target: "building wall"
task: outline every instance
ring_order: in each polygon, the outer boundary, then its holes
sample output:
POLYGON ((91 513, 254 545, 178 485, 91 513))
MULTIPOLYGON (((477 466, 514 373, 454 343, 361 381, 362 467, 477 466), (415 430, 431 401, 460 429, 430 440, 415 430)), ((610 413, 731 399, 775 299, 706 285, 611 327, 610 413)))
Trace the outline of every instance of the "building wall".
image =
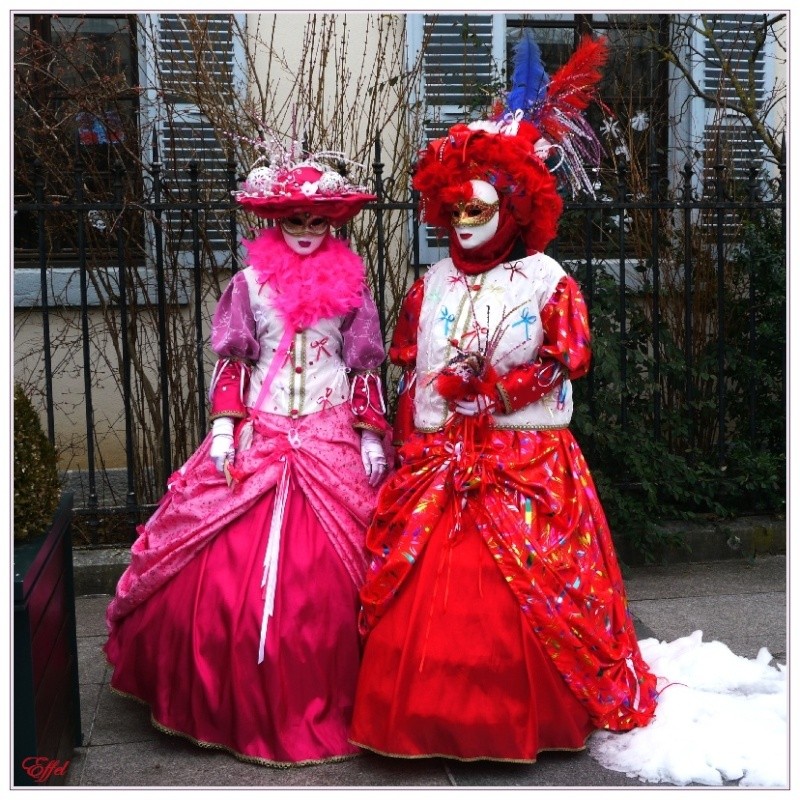
MULTIPOLYGON (((88 465, 85 376, 85 360, 80 310, 76 308, 51 309, 49 316, 53 382, 54 418, 59 465, 62 470, 85 470, 88 465)), ((95 433, 95 468, 100 469, 124 468, 127 463, 125 448, 125 412, 119 338, 116 330, 110 327, 103 313, 95 306, 88 313, 89 340, 88 361, 91 371, 91 395, 95 433)), ((45 426, 45 379, 43 318, 41 308, 14 310, 14 379, 31 390, 34 403, 45 426)), ((131 363, 136 385, 148 387, 139 392, 140 397, 158 389, 161 372, 158 341, 154 326, 144 323, 138 326, 138 345, 131 363)), ((206 330, 215 305, 215 294, 207 293, 202 312, 206 330)), ((193 313, 187 304, 180 311, 178 325, 191 332, 193 313)), ((148 425, 147 403, 140 400, 137 404, 136 424, 148 425)), ((205 357, 206 387, 214 362, 213 355, 207 347, 205 357)), ((185 358, 193 357, 193 340, 187 335, 185 358)))
MULTIPOLYGON (((392 168, 392 157, 402 122, 395 105, 402 103, 407 107, 407 84, 397 80, 400 71, 406 68, 405 37, 405 15, 365 13, 307 14, 285 12, 276 14, 248 14, 246 20, 248 42, 251 49, 255 78, 251 83, 251 95, 256 103, 267 92, 271 101, 266 116, 282 121, 282 133, 292 129, 292 116, 309 95, 314 95, 323 87, 324 101, 315 104, 321 118, 311 122, 311 127, 338 131, 336 147, 351 155, 357 152, 370 152, 376 131, 380 129, 388 171, 392 168), (303 98, 298 98, 296 78, 304 70, 303 98), (378 92, 379 101, 371 114, 370 109, 370 91, 378 92), (325 60, 317 48, 324 39, 328 44, 325 60)), ((313 149, 320 144, 311 140, 308 145, 313 149)), ((305 120, 297 119, 298 126, 305 120)))
MULTIPOLYGON (((342 41, 347 40, 347 58, 340 60, 329 58, 324 70, 315 70, 325 81, 326 93, 332 97, 339 93, 343 98, 339 105, 348 111, 348 126, 361 146, 374 137, 375 119, 351 111, 363 104, 362 92, 367 79, 373 83, 388 82, 397 63, 384 62, 384 70, 377 66, 379 42, 395 41, 400 48, 403 29, 401 18, 394 18, 394 25, 387 25, 388 19, 378 14, 333 14, 335 53, 340 52, 342 41), (342 85, 340 76, 343 66, 348 77, 342 85)), ((80 312, 74 296, 66 307, 50 311, 56 437, 62 469, 83 470, 87 465, 87 445, 83 353, 80 312)), ((320 30, 322 15, 284 13, 247 15, 247 40, 251 46, 255 80, 270 74, 269 92, 275 106, 285 109, 284 119, 289 119, 294 98, 292 92, 303 63, 304 42, 313 41, 313 30, 320 30)), ((90 356, 93 374, 92 389, 96 435, 96 466, 111 469, 126 466, 124 418, 119 362, 114 337, 106 328, 101 312, 95 307, 89 310, 90 356)), ((14 308, 14 379, 31 388, 44 421, 44 396, 43 319, 37 304, 39 276, 37 270, 19 270, 15 276, 15 291, 22 306, 14 308)), ((157 386, 159 373, 157 349, 151 340, 136 356, 142 363, 137 367, 146 380, 157 386)), ((75 295, 76 272, 68 269, 53 272, 53 281, 69 283, 71 295, 75 295)), ((389 140, 398 138, 395 118, 380 119, 389 140)), ((203 312, 206 322, 213 312, 215 293, 209 293, 203 312)), ((327 104, 322 112, 333 117, 337 109, 327 104)), ((213 365, 213 355, 207 350, 207 374, 213 365)), ((398 51, 397 58, 402 62, 404 54, 398 51)), ((360 176, 369 181, 369 171, 360 176)), ((347 141, 341 149, 350 150, 347 141)))

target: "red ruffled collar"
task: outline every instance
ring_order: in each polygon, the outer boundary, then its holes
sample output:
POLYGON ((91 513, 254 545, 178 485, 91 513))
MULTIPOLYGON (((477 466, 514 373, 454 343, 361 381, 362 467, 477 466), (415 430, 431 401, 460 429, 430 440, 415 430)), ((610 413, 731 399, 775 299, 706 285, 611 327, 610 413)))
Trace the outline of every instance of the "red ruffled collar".
POLYGON ((456 234, 450 230, 450 255, 456 267, 461 271, 470 275, 480 274, 489 270, 508 259, 520 234, 517 223, 512 214, 507 212, 501 200, 500 215, 500 223, 494 236, 482 246, 472 249, 464 249, 461 245, 456 234))

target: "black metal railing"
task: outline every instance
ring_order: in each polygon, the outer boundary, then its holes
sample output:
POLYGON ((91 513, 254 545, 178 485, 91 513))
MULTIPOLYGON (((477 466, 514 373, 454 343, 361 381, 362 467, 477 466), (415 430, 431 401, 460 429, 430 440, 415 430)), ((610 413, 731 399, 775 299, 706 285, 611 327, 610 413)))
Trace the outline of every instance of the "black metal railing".
MULTIPOLYGON (((211 199, 201 194, 201 165, 190 164, 180 193, 173 178, 165 182, 158 152, 154 149, 141 198, 125 197, 121 172, 111 175, 108 198, 85 198, 83 166, 75 163, 73 197, 55 203, 46 198, 47 177, 39 164, 33 165, 34 196, 14 205, 37 227, 37 252, 17 253, 16 265, 38 268, 43 357, 41 378, 49 439, 58 441, 53 384, 62 379, 53 359, 53 311, 63 303, 50 295, 52 267, 68 262, 78 273, 84 403, 86 490, 81 511, 94 521, 109 503, 98 500, 97 435, 95 424, 97 369, 110 369, 93 360, 89 277, 95 268, 92 246, 87 240, 91 214, 103 213, 113 222, 104 262, 116 276, 111 298, 103 298, 119 342, 119 379, 125 459, 124 511, 133 523, 151 506, 178 461, 195 447, 206 428, 207 314, 204 304, 210 256, 201 236, 206 218, 221 219, 231 244, 240 236, 239 219, 230 192, 237 187, 237 164, 227 164, 227 184, 211 199), (154 469, 137 471, 137 429, 142 419, 135 414, 138 376, 132 367, 137 338, 129 333, 140 305, 150 308, 157 344, 158 385, 146 387, 157 410, 153 412, 161 454, 154 469), (175 297, 169 288, 175 262, 168 256, 177 219, 188 228, 192 244, 180 269, 192 277, 184 282, 179 314, 190 317, 192 356, 185 361, 186 375, 175 375, 175 297), (76 246, 71 259, 57 259, 47 231, 56 217, 74 224, 76 246), (185 413, 175 407, 176 395, 187 386, 193 387, 187 406, 194 425, 178 449, 172 423, 185 413), (137 229, 150 231, 143 262, 131 257, 125 221, 138 218, 137 229), (144 267, 155 276, 154 285, 143 286, 136 270, 144 267), (148 495, 142 482, 152 481, 148 495)), ((693 165, 686 164, 675 187, 654 163, 644 193, 631 186, 626 172, 619 171, 597 198, 566 202, 560 237, 549 252, 580 280, 593 319, 602 312, 618 346, 618 423, 624 430, 632 421, 631 393, 627 389, 633 377, 647 380, 650 393, 649 423, 654 438, 663 437, 665 389, 691 416, 690 441, 697 437, 701 419, 692 412, 698 398, 697 349, 690 332, 697 330, 716 346, 716 431, 713 444, 722 463, 726 456, 726 437, 731 427, 727 398, 726 360, 729 352, 726 307, 731 298, 730 265, 744 224, 766 214, 777 215, 785 236, 785 169, 782 164, 770 180, 753 168, 743 187, 728 179, 722 163, 705 172, 705 185, 693 165), (682 320, 682 386, 676 388, 674 370, 665 378, 666 334, 674 340, 677 316, 682 320), (714 304, 698 319, 698 296, 709 293, 708 276, 716 277, 714 304), (610 277, 614 283, 616 307, 610 312, 606 294, 602 310, 597 303, 610 277), (631 354, 646 349, 645 363, 631 354)), ((403 264, 406 286, 427 267, 420 255, 426 233, 416 215, 417 201, 402 179, 385 178, 380 144, 376 142, 372 170, 376 200, 365 209, 365 226, 375 245, 366 249, 385 340, 390 336, 387 321, 399 298, 387 296, 388 254, 387 215, 400 213, 406 221, 403 264)), ((752 274, 746 278, 748 318, 746 351, 752 354, 758 345, 756 282, 752 274)), ((239 251, 233 243, 218 265, 222 279, 239 268, 239 251)), ((597 416, 595 376, 591 371, 586 384, 588 415, 597 416)), ((755 436, 757 386, 750 384, 748 431, 755 436)))

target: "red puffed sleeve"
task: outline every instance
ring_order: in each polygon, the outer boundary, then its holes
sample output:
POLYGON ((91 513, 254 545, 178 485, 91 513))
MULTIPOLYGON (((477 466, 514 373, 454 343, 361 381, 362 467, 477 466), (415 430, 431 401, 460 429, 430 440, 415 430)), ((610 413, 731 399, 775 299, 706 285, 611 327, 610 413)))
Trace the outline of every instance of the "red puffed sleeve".
POLYGON ((390 361, 403 369, 398 389, 398 395, 394 426, 394 444, 399 447, 414 430, 413 412, 414 407, 417 347, 418 326, 424 295, 424 282, 422 277, 414 282, 403 300, 389 350, 390 361))
POLYGON ((577 282, 570 276, 564 276, 559 282, 552 296, 541 310, 540 315, 544 333, 544 339, 536 360, 512 369, 497 382, 498 393, 505 412, 510 413, 538 400, 562 382, 564 378, 575 379, 583 376, 588 371, 591 357, 590 334, 587 309, 577 282))
POLYGON ((209 389, 210 407, 209 419, 212 421, 219 417, 243 418, 247 416, 247 411, 244 400, 250 377, 250 366, 244 362, 232 359, 220 359, 215 366, 209 389))
POLYGON ((419 278, 413 284, 403 300, 389 350, 389 357, 392 362, 406 369, 413 369, 416 363, 417 349, 417 338, 419 322, 424 295, 424 278, 419 278))

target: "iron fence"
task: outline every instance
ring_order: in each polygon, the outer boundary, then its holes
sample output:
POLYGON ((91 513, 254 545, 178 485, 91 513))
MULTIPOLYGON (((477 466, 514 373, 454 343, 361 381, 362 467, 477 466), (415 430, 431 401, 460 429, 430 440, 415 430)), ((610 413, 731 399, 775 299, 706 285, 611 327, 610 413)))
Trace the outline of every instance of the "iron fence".
MULTIPOLYGON (((617 349, 614 379, 617 404, 614 421, 624 430, 642 410, 641 393, 632 411, 631 377, 644 381, 650 396, 646 417, 653 437, 664 437, 664 410, 689 416, 689 431, 681 434, 691 444, 709 419, 696 412, 699 357, 715 391, 715 434, 704 444, 715 448, 720 462, 725 462, 729 432, 744 427, 755 437, 758 391, 754 374, 744 392, 749 399, 745 421, 739 407, 734 421, 726 401, 732 384, 726 370, 734 334, 738 352, 753 353, 759 345, 757 279, 741 265, 743 225, 758 224, 767 214, 775 218, 783 241, 786 233, 783 164, 769 180, 754 167, 743 183, 732 180, 721 162, 702 173, 688 163, 673 182, 659 165, 651 165, 646 188, 635 187, 621 170, 591 199, 566 201, 559 239, 548 251, 581 282, 594 324, 605 328, 617 349), (747 306, 747 324, 729 332, 726 310, 733 298, 747 306), (673 363, 665 377, 665 361, 680 353, 681 386, 673 363), (708 346, 715 348, 715 374, 708 374, 708 346), (609 286, 616 296, 609 305, 609 286)), ((82 511, 93 523, 106 506, 98 500, 97 432, 95 421, 98 364, 92 354, 90 279, 94 266, 87 236, 98 214, 115 221, 106 230, 106 262, 114 276, 112 298, 99 301, 112 316, 119 355, 119 387, 126 468, 123 510, 132 524, 148 509, 180 456, 197 445, 207 426, 205 403, 208 350, 207 309, 208 250, 200 235, 211 215, 233 243, 241 233, 241 223, 230 193, 238 186, 237 164, 228 163, 227 185, 213 200, 203 196, 200 165, 191 164, 180 196, 162 174, 158 153, 154 151, 142 198, 125 197, 121 172, 109 176, 110 190, 107 199, 86 198, 82 164, 74 165, 74 195, 56 203, 46 196, 47 176, 33 164, 35 195, 15 204, 15 214, 25 214, 36 232, 26 260, 18 252, 16 265, 38 268, 42 343, 41 381, 48 437, 55 443, 58 439, 53 386, 62 379, 53 360, 52 317, 62 304, 52 296, 52 270, 56 264, 50 231, 54 217, 69 219, 75 236, 72 263, 78 275, 84 430, 86 446, 85 490, 82 511), (150 309, 158 348, 157 423, 160 454, 155 470, 136 475, 137 423, 132 352, 131 318, 142 304, 150 309), (168 295, 169 277, 176 263, 166 254, 171 242, 188 234, 190 246, 184 247, 180 269, 186 277, 180 313, 190 318, 192 359, 186 361, 187 378, 174 375, 175 330, 170 311, 176 299, 168 295), (176 386, 192 385, 194 429, 179 451, 171 427, 176 386), (142 264, 131 264, 129 231, 137 225, 145 234, 153 285, 131 291, 142 264), (149 502, 141 483, 154 481, 149 502)), ((372 179, 377 200, 365 207, 366 228, 374 243, 366 252, 385 339, 390 337, 390 310, 399 298, 387 296, 387 219, 398 214, 404 219, 407 253, 403 265, 406 286, 428 266, 420 256, 428 233, 417 217, 417 203, 403 179, 385 178, 380 145, 376 143, 372 179)), ((597 374, 587 376, 580 413, 608 415, 608 409, 597 409, 597 374)), ((232 246, 219 267, 224 277, 241 267, 237 247, 232 246)))

